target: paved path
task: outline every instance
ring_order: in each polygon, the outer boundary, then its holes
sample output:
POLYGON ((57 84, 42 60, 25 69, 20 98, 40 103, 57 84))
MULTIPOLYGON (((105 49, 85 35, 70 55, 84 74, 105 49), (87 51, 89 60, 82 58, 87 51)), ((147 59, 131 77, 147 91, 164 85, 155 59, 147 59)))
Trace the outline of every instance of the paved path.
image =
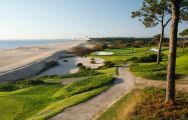
POLYGON ((133 79, 134 77, 131 72, 130 73, 127 66, 123 66, 118 68, 119 75, 116 79, 113 86, 105 92, 83 103, 81 103, 77 105, 66 109, 61 113, 57 115, 50 119, 51 120, 91 120, 96 117, 99 113, 103 111, 115 102, 126 93, 130 91, 134 86, 134 81, 133 79))

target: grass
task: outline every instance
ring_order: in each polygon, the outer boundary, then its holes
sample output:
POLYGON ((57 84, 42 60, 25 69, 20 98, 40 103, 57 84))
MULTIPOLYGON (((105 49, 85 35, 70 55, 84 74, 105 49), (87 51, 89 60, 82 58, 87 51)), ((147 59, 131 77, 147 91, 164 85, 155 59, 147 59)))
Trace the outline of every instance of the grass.
POLYGON ((108 68, 97 70, 99 72, 105 74, 117 75, 117 67, 111 67, 113 68, 108 68))
POLYGON ((2 103, 0 108, 1 114, 1 118, 6 118, 2 120, 9 120, 10 118, 14 118, 15 120, 19 120, 26 119, 27 117, 37 113, 37 112, 45 107, 51 102, 53 101, 49 96, 53 94, 57 90, 61 88, 61 86, 53 85, 43 85, 39 86, 33 86, 29 88, 25 88, 20 90, 4 93, 0 95, 2 99, 1 100, 0 102, 3 102, 4 100, 4 104, 3 105, 2 103), (13 106, 10 104, 6 102, 8 98, 15 101, 13 106), (14 109, 14 106, 16 106, 21 109, 20 110, 14 109), (4 105, 5 105, 7 109, 6 111, 2 108, 4 108, 4 105), (6 113, 2 113, 4 112, 8 112, 6 113), (8 114, 10 115, 8 116, 7 114, 8 114))
POLYGON ((136 106, 136 104, 140 99, 139 95, 140 97, 140 92, 139 90, 135 90, 125 95, 119 100, 115 103, 108 109, 101 114, 96 120, 125 120, 125 118, 127 118, 129 114, 133 111, 135 106, 136 106))
POLYGON ((72 106, 73 106, 81 102, 83 102, 89 99, 90 98, 95 96, 99 94, 109 88, 109 86, 105 86, 98 88, 91 91, 86 92, 76 95, 66 98, 60 101, 55 102, 51 104, 43 110, 34 116, 30 118, 27 119, 30 120, 42 120, 50 117, 53 116, 58 113, 62 111, 66 108, 72 106))
POLYGON ((122 64, 127 60, 132 57, 138 56, 137 57, 144 55, 147 49, 146 47, 142 48, 132 48, 116 49, 107 49, 103 51, 108 52, 112 52, 115 54, 108 56, 100 56, 95 54, 95 51, 93 54, 92 52, 90 56, 95 57, 99 57, 104 59, 104 60, 113 62, 117 64, 117 65, 121 65, 122 64), (134 51, 132 54, 132 49, 134 49, 134 51))
POLYGON ((165 99, 165 91, 164 89, 156 88, 147 88, 143 89, 136 89, 122 97, 120 100, 115 103, 98 117, 97 120, 140 120, 138 119, 148 120, 155 119, 153 120, 160 119, 171 120, 171 119, 175 120, 176 119, 180 120, 184 120, 188 118, 188 93, 179 92, 178 91, 176 95, 177 99, 176 105, 169 107, 164 103, 165 99))
MULTIPOLYGON (((164 55, 167 55, 165 56, 164 56, 163 60, 160 65, 158 65, 154 63, 137 63, 131 66, 131 70, 137 75, 142 77, 154 80, 165 80, 166 78, 166 71, 168 50, 163 51, 164 55)), ((90 56, 95 57, 99 57, 105 59, 106 61, 110 61, 116 64, 117 65, 121 65, 126 63, 126 61, 133 57, 141 57, 145 55, 148 48, 146 47, 142 47, 144 48, 133 48, 115 49, 107 49, 103 51, 108 52, 113 52, 114 54, 115 55, 107 56, 100 56, 95 54, 95 52, 90 55, 90 56), (134 51, 132 54, 131 50, 134 49, 134 51)), ((176 72, 178 76, 177 78, 182 80, 177 82, 185 81, 184 83, 186 83, 188 82, 183 79, 185 78, 185 80, 188 74, 188 64, 186 63, 188 58, 188 48, 185 48, 183 53, 181 53, 181 48, 178 48, 177 51, 177 57, 176 68, 176 72)))
POLYGON ((130 66, 132 72, 133 72, 138 76, 143 77, 148 79, 157 80, 166 80, 166 65, 164 64, 159 64, 159 65, 155 63, 140 63, 138 64, 134 64, 130 66))
MULTIPOLYGON (((137 75, 148 79, 157 80, 166 80, 167 63, 166 59, 159 64, 159 65, 155 63, 137 63, 132 65, 131 68, 132 72, 133 72, 137 75)), ((181 83, 182 80, 182 82, 187 83, 188 81, 185 80, 188 75, 188 66, 187 62, 188 58, 188 48, 185 48, 183 55, 181 52, 181 48, 178 48, 177 51, 177 56, 176 69, 177 79, 180 79, 176 82, 181 83)), ((165 51, 162 53, 167 54, 168 54, 168 51, 165 51)))
POLYGON ((98 76, 97 76, 89 78, 79 81, 72 83, 62 88, 55 93, 54 94, 52 97, 55 98, 63 98, 77 94, 87 91, 100 87, 104 85, 112 82, 113 81, 113 77, 110 75, 100 75, 98 76))
POLYGON ((188 55, 186 56, 182 56, 177 58, 177 65, 176 63, 177 67, 177 73, 179 74, 186 75, 184 76, 188 75, 188 64, 187 63, 188 59, 188 55))
POLYGON ((17 90, 12 91, 8 92, 0 92, 0 116, 1 120, 6 120, 13 119, 18 120, 33 119, 39 119, 41 120, 49 117, 60 112, 66 108, 72 106, 81 102, 83 102, 88 99, 99 94, 110 87, 113 80, 113 78, 111 75, 107 75, 103 74, 104 75, 96 75, 96 76, 73 83, 66 86, 63 86, 59 83, 53 83, 47 82, 43 84, 39 85, 31 86, 17 90))

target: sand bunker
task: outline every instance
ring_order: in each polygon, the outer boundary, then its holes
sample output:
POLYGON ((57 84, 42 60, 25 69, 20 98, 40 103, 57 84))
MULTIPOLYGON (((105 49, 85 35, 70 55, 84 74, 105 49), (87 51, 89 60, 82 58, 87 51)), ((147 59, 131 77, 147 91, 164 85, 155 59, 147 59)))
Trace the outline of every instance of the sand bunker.
POLYGON ((113 55, 115 53, 111 52, 106 52, 98 51, 100 52, 95 52, 96 55, 113 55))

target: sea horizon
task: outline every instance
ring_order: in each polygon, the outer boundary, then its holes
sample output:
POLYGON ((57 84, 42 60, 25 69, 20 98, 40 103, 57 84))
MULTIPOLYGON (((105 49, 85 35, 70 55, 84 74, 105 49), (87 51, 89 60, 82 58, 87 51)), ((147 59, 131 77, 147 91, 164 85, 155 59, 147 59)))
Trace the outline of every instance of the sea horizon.
POLYGON ((1 51, 3 49, 12 49, 22 47, 28 47, 35 46, 48 45, 63 44, 61 43, 70 42, 74 40, 72 39, 24 39, 26 40, 22 39, 11 39, 7 40, 0 40, 0 47, 1 51))

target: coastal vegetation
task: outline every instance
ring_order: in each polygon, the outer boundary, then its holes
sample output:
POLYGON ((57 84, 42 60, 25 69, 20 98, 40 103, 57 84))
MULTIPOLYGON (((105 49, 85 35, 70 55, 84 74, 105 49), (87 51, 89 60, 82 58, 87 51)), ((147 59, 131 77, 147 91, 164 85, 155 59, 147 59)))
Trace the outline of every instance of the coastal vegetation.
MULTIPOLYGON (((129 64, 130 69, 135 75, 154 80, 166 80, 167 58, 168 50, 167 48, 163 49, 160 64, 156 64, 156 59, 157 53, 150 50, 154 45, 148 47, 146 42, 146 45, 140 48, 135 48, 131 47, 127 48, 118 48, 114 49, 108 48, 99 51, 110 52, 115 53, 111 55, 96 55, 95 51, 89 54, 88 56, 92 57, 91 60, 95 60, 95 57, 103 58, 105 60, 104 65, 96 69, 88 68, 82 65, 77 66, 80 68, 78 72, 73 74, 61 75, 55 75, 40 77, 31 77, 26 79, 13 82, 5 82, 0 84, 0 102, 3 103, 0 107, 0 115, 3 120, 12 119, 18 120, 27 119, 45 119, 53 116, 62 111, 66 108, 78 104, 87 100, 101 93, 111 87, 114 78, 111 76, 118 75, 117 68, 122 65, 129 64), (63 84, 63 81, 68 78, 70 79, 81 78, 81 79, 75 82, 67 84, 63 84)), ((177 95, 178 99, 180 99, 179 103, 183 104, 185 107, 177 106, 173 109, 165 108, 165 105, 161 103, 164 99, 165 90, 160 88, 148 88, 143 90, 139 89, 134 90, 123 97, 109 109, 103 113, 98 119, 107 119, 112 118, 112 120, 117 118, 127 118, 136 119, 142 117, 143 119, 156 118, 171 118, 168 116, 173 116, 173 118, 182 118, 186 115, 186 103, 182 102, 184 98, 186 102, 187 93, 178 92, 177 95), (154 106, 157 112, 151 113, 148 117, 144 111, 139 111, 144 109, 147 110, 154 107, 151 105, 155 102, 162 105, 160 106, 154 106), (158 114, 162 111, 166 111, 165 114, 158 114), (145 109, 145 102, 148 106, 145 109), (173 115, 171 111, 176 111, 173 115), (152 102, 147 100, 151 98, 152 102), (178 110, 177 107, 183 108, 178 110), (129 108, 125 110, 125 106, 129 108)), ((188 48, 185 46, 183 54, 180 47, 177 51, 177 75, 178 83, 182 82, 187 83, 185 78, 187 77, 187 64, 188 48)))

